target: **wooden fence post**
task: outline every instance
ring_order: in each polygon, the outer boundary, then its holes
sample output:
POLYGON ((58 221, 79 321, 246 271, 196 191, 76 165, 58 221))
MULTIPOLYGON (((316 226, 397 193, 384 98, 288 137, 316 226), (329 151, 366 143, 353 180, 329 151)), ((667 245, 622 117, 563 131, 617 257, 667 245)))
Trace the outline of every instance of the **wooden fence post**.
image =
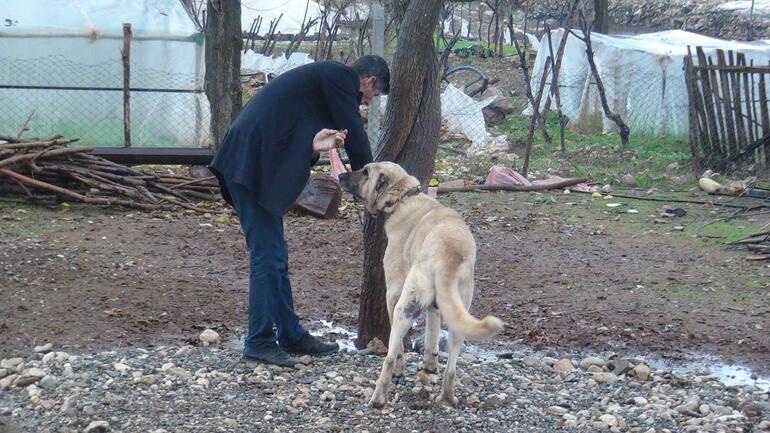
POLYGON ((124 147, 131 147, 130 116, 130 47, 132 35, 131 24, 129 23, 123 23, 123 48, 121 49, 121 53, 123 68, 123 108, 124 114, 123 118, 124 122, 124 147))

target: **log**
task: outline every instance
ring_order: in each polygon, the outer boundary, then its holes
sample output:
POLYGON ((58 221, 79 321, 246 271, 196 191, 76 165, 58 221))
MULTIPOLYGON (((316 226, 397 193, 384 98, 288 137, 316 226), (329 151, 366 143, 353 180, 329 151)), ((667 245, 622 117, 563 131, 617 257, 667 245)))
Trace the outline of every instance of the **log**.
POLYGON ((342 199, 342 191, 338 181, 329 175, 312 175, 299 197, 295 203, 293 209, 321 218, 330 219, 335 218, 342 199))
POLYGON ((523 192, 540 191, 552 189, 559 189, 588 181, 584 178, 571 178, 563 181, 551 184, 535 185, 513 185, 509 186, 495 185, 476 185, 457 187, 446 187, 437 189, 437 194, 442 194, 454 192, 492 191, 500 191, 523 192))

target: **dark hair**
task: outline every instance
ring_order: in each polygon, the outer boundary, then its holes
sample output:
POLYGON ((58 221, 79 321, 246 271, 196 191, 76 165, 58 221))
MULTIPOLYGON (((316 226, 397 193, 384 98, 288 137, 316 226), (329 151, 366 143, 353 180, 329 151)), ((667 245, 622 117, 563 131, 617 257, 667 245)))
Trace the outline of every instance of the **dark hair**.
POLYGON ((384 58, 374 55, 366 55, 357 59, 351 66, 356 72, 360 78, 365 78, 371 76, 375 77, 376 79, 373 85, 375 89, 379 90, 381 94, 389 94, 389 87, 390 75, 388 65, 384 58))

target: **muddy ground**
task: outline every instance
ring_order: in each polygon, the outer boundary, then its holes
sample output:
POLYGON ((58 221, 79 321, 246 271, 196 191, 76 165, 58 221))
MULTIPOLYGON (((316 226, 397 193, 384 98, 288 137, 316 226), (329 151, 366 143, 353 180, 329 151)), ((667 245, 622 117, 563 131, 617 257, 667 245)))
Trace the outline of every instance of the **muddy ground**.
MULTIPOLYGON (((745 260, 746 252, 723 249, 718 224, 698 232, 703 223, 727 213, 715 213, 708 206, 680 204, 689 214, 676 220, 659 218, 660 203, 613 199, 625 204, 618 210, 608 210, 606 200, 578 194, 464 193, 441 199, 463 213, 478 242, 477 284, 472 313, 497 315, 511 325, 496 343, 502 346, 564 351, 617 351, 625 353, 655 353, 673 360, 692 351, 717 354, 729 362, 743 362, 767 374, 770 367, 770 265, 745 260), (639 214, 625 212, 633 206, 639 214)), ((64 351, 195 341, 200 330, 210 326, 228 337, 238 336, 246 320, 247 260, 245 245, 236 221, 226 221, 214 215, 152 214, 74 206, 49 208, 0 203, 0 359, 29 352, 29 347, 49 342, 64 351)), ((349 202, 344 218, 325 221, 293 214, 285 220, 290 253, 290 269, 297 310, 306 323, 325 318, 355 329, 362 268, 362 230, 349 202)), ((726 223, 745 230, 768 222, 760 219, 731 221, 726 223)))

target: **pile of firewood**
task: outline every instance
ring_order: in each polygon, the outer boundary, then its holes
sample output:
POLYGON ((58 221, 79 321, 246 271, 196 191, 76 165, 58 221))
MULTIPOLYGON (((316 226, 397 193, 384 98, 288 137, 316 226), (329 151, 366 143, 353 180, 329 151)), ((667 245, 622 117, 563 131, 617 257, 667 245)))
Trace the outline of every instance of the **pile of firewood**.
POLYGON ((200 202, 217 201, 218 183, 214 177, 195 179, 190 177, 125 166, 91 154, 93 147, 66 147, 70 143, 77 141, 56 135, 46 138, 25 138, 0 135, 0 196, 10 194, 24 197, 31 201, 57 201, 66 200, 98 205, 127 207, 145 210, 176 210, 183 208, 201 212, 217 212, 200 207, 200 202))
POLYGON ((747 260, 759 261, 770 260, 770 224, 768 224, 755 233, 745 238, 730 243, 730 246, 737 248, 741 248, 749 251, 755 253, 755 255, 747 257, 747 260))

